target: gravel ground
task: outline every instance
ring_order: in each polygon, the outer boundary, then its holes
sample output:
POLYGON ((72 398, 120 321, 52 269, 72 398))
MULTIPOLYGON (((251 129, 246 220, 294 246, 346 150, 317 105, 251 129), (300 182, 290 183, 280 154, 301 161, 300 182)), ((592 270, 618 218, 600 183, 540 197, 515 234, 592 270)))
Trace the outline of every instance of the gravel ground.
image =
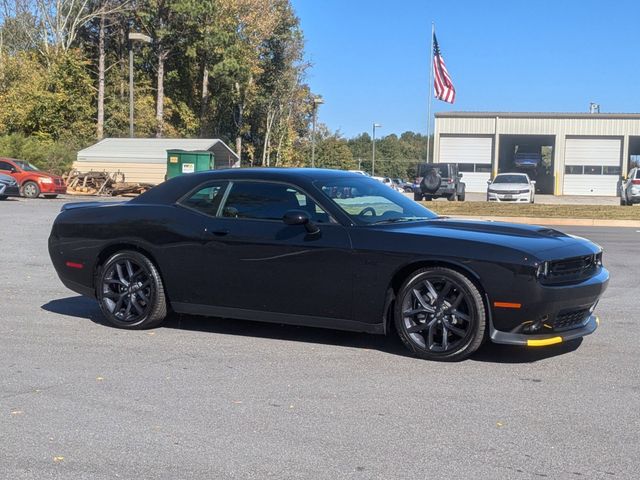
POLYGON ((325 330, 196 317, 172 317, 165 327, 151 331, 129 332, 106 327, 95 303, 64 289, 50 264, 46 247, 50 225, 64 200, 19 200, 0 201, 0 436, 0 479, 214 478, 219 479, 271 478, 356 479, 424 478, 533 479, 640 478, 640 375, 638 367, 640 338, 636 298, 640 232, 634 229, 564 228, 569 232, 588 237, 606 247, 605 261, 612 274, 610 287, 597 310, 603 322, 597 332, 580 343, 533 350, 487 345, 468 361, 454 364, 431 363, 406 356, 397 339, 325 330))

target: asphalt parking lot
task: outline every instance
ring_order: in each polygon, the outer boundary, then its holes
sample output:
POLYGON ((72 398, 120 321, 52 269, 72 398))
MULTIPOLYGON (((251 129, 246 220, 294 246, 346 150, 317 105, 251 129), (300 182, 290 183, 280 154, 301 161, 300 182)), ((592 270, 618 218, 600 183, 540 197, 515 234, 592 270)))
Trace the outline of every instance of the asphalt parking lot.
POLYGON ((560 227, 565 231, 590 238, 605 247, 605 262, 612 274, 611 284, 597 310, 602 322, 597 332, 578 343, 533 350, 486 345, 468 361, 452 364, 433 363, 408 357, 397 339, 317 329, 195 317, 172 317, 166 326, 152 331, 128 332, 104 326, 97 305, 64 288, 50 265, 46 246, 51 222, 65 200, 13 200, 0 203, 0 478, 19 479, 207 478, 224 479, 352 478, 603 479, 640 479, 640 341, 637 294, 640 232, 635 229, 560 227))

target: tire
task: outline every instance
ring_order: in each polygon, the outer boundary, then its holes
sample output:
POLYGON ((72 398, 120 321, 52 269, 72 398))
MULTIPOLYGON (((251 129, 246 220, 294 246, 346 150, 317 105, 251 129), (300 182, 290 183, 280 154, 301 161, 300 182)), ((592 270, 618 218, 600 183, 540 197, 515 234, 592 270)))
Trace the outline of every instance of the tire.
POLYGON ((425 194, 424 199, 424 201, 432 201, 433 199, 433 197, 431 196, 426 196, 425 194))
POLYGON ((422 193, 420 193, 414 192, 414 201, 422 201, 423 197, 422 193))
POLYGON ((43 196, 48 199, 53 199, 57 198, 58 195, 56 194, 44 194, 43 196))
POLYGON ((465 196, 466 192, 464 188, 460 194, 458 194, 458 201, 465 201, 465 196))
POLYGON ((167 314, 167 303, 163 283, 159 272, 149 258, 139 252, 126 250, 112 255, 99 270, 96 276, 96 296, 103 314, 109 323, 115 327, 127 329, 147 329, 159 326, 164 320, 167 314), (135 286, 131 288, 131 279, 137 280, 135 286))
POLYGON ((9 197, 5 195, 0 195, 0 201, 6 200, 9 197))
POLYGON ((423 192, 432 193, 432 194, 438 191, 442 183, 442 177, 438 174, 436 175, 427 175, 423 177, 421 182, 420 187, 423 192))
POLYGON ((620 205, 622 206, 626 206, 627 204, 626 200, 625 200, 624 196, 621 196, 620 199, 620 205))
POLYGON ((458 271, 442 267, 429 267, 414 272, 405 282, 398 293, 394 309, 394 320, 396 329, 402 341, 411 352, 421 359, 444 361, 457 361, 467 358, 480 347, 485 337, 487 318, 485 307, 481 293, 474 283, 466 276, 458 271))
POLYGON ((40 194, 40 189, 36 182, 28 181, 23 184, 22 189, 22 195, 27 198, 37 198, 40 194))

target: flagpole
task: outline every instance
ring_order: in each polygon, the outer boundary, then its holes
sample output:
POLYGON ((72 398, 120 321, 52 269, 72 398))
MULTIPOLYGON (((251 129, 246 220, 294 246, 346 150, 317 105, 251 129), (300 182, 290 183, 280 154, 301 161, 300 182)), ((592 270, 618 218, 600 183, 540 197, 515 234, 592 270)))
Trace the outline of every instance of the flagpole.
POLYGON ((432 20, 431 41, 430 57, 429 70, 429 81, 428 90, 429 94, 428 99, 428 109, 427 132, 427 145, 426 160, 428 164, 429 162, 430 138, 431 134, 431 111, 432 107, 433 87, 433 77, 434 45, 433 41, 435 32, 435 25, 432 20))

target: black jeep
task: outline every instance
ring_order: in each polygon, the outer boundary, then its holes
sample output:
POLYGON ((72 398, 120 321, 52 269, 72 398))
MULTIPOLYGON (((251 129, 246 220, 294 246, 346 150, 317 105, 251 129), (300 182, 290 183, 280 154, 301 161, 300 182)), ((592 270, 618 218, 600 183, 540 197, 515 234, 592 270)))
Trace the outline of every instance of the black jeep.
POLYGON ((435 198, 445 197, 450 201, 465 201, 465 183, 461 182, 462 174, 458 172, 458 165, 454 163, 424 163, 419 165, 418 170, 419 184, 414 189, 414 200, 419 201, 423 200, 430 201, 435 198))

